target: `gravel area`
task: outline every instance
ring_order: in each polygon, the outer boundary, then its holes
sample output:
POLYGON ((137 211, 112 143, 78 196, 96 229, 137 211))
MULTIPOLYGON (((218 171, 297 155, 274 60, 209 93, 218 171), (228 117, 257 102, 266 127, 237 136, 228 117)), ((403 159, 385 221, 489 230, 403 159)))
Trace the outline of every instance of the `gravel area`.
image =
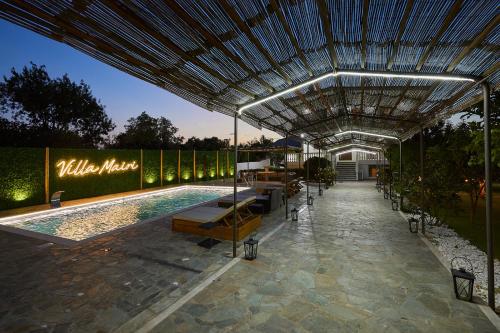
MULTIPOLYGON (((454 230, 444 224, 437 226, 430 226, 426 225, 426 236, 437 248, 446 261, 450 264, 453 258, 458 257, 465 257, 471 262, 476 279, 474 286, 474 295, 479 296, 487 303, 487 257, 486 253, 478 248, 467 240, 458 235, 454 230)), ((494 263, 495 271, 495 288, 496 292, 495 297, 497 309, 500 305, 500 261, 495 259, 494 263)), ((409 214, 403 214, 408 218, 412 215, 409 214)))

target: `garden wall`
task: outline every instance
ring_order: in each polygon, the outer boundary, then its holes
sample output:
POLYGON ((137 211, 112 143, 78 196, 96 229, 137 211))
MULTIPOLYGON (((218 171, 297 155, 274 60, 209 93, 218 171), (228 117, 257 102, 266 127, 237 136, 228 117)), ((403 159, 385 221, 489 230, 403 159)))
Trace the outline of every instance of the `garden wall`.
POLYGON ((52 192, 63 190, 63 200, 77 199, 108 194, 196 181, 206 181, 231 177, 234 173, 233 163, 235 154, 225 151, 144 150, 120 150, 74 149, 24 148, 0 148, 0 210, 15 208, 39 204, 48 203, 52 192))

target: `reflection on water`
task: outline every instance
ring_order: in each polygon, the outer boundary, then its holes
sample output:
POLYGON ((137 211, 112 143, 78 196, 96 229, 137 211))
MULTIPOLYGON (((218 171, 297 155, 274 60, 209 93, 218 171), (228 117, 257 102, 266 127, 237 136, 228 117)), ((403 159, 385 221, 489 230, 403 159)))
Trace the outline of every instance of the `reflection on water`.
POLYGON ((136 203, 125 206, 112 206, 102 210, 103 211, 91 211, 86 214, 80 214, 66 218, 59 224, 55 231, 55 235, 61 237, 76 240, 81 240, 89 237, 89 235, 95 234, 99 234, 131 224, 131 221, 137 222, 137 218, 139 210, 139 205, 136 203), (89 223, 89 221, 99 221, 99 223, 89 223))
POLYGON ((183 188, 169 191, 146 194, 140 197, 119 199, 114 201, 60 211, 53 213, 49 212, 41 216, 27 218, 13 224, 14 227, 56 236, 78 241, 122 227, 152 218, 162 216, 193 205, 219 198, 232 192, 232 188, 183 188))

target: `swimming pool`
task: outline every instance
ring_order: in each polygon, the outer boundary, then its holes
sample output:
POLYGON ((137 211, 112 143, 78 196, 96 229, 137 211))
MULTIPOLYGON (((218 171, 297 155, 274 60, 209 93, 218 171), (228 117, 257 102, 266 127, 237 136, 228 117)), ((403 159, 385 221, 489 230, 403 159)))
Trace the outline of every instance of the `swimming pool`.
POLYGON ((0 225, 2 229, 60 243, 72 243, 96 237, 103 234, 138 223, 155 219, 192 206, 220 198, 233 192, 232 187, 192 186, 182 186, 171 189, 160 190, 137 195, 126 196, 118 199, 105 200, 92 203, 5 218, 0 219, 0 225))

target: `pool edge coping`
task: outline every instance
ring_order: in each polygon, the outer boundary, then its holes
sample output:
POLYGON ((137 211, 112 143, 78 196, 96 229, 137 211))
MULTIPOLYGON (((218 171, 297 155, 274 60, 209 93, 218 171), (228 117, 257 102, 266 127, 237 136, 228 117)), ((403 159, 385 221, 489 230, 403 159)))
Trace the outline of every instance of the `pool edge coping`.
MULTIPOLYGON (((10 225, 2 223, 2 220, 13 220, 20 217, 33 216, 51 211, 58 212, 72 209, 80 207, 90 206, 106 202, 119 201, 125 198, 131 198, 151 195, 157 192, 166 192, 190 188, 219 188, 221 189, 230 187, 231 186, 192 185, 186 184, 177 187, 157 190, 145 193, 135 194, 124 196, 119 198, 107 199, 67 207, 63 207, 52 209, 48 209, 36 212, 11 216, 0 218, 0 231, 3 231, 35 239, 40 240, 67 247, 73 247, 91 242, 103 237, 109 236, 113 234, 121 232, 134 227, 138 227, 142 225, 165 219, 186 210, 212 203, 220 199, 221 197, 211 200, 205 201, 162 215, 157 216, 141 221, 113 229, 100 234, 96 235, 80 240, 74 240, 66 238, 47 234, 30 230, 14 227, 10 225)), ((250 187, 239 186, 239 193, 253 189, 250 187)))

